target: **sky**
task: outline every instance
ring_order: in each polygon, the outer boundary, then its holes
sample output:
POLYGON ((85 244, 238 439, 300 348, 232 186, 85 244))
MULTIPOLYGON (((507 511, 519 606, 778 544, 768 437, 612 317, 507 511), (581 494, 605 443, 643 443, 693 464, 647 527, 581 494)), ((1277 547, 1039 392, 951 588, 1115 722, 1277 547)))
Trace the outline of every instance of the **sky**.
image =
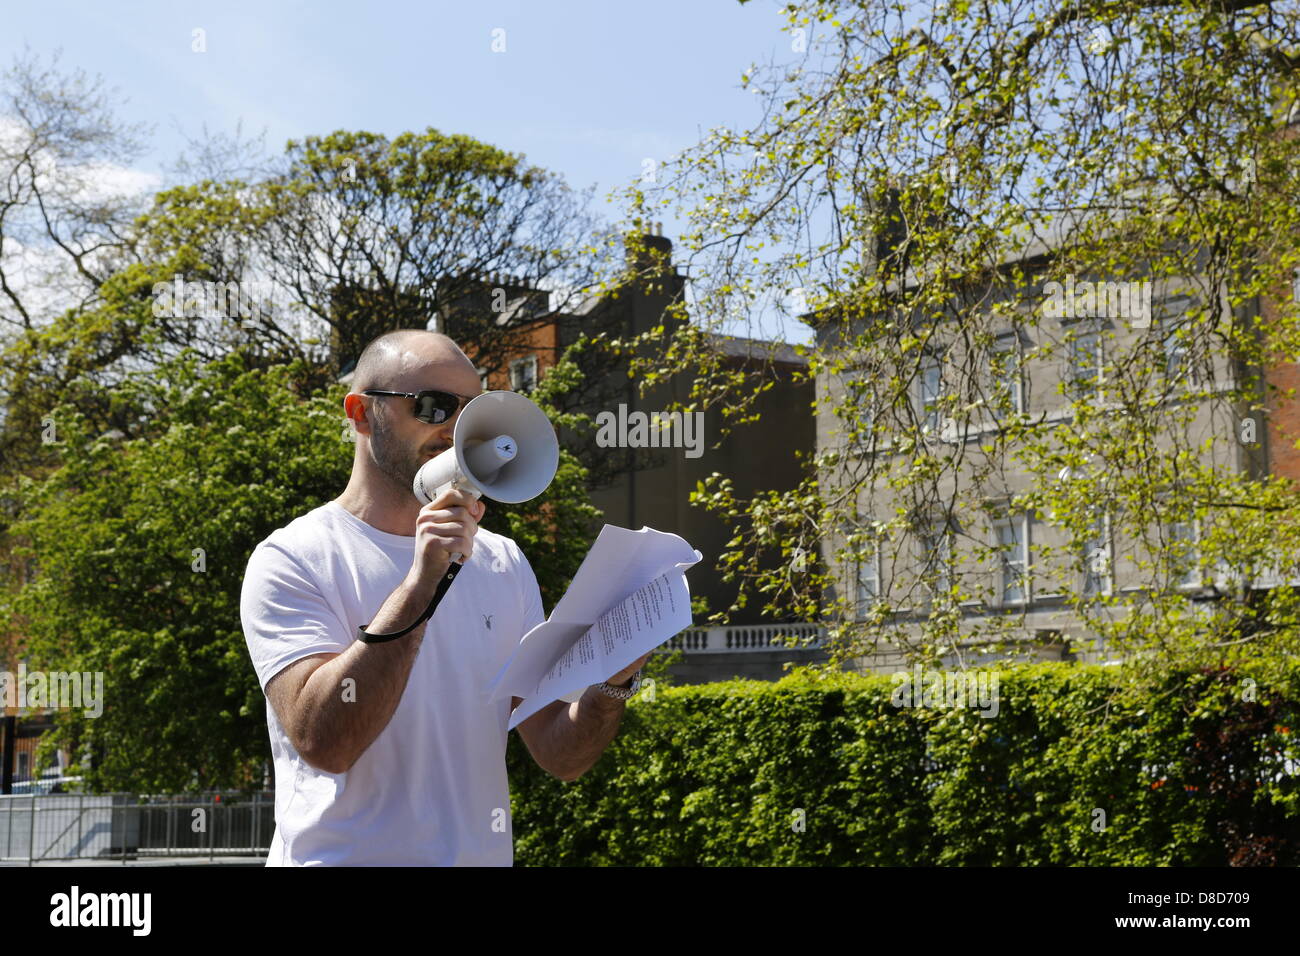
MULTIPOLYGON (((427 127, 474 136, 560 174, 573 188, 597 187, 592 209, 615 221, 619 208, 606 202, 608 192, 641 175, 645 159, 666 160, 717 126, 749 127, 758 120, 759 97, 740 89, 740 76, 752 64, 793 58, 777 0, 660 0, 654 4, 565 0, 550 2, 307 2, 301 0, 75 3, 50 0, 29 4, 0 1, 0 67, 28 48, 44 59, 59 51, 61 68, 81 68, 118 90, 120 119, 150 124, 149 152, 136 163, 141 171, 162 174, 201 132, 265 134, 268 150, 278 153, 286 140, 341 129, 366 130, 390 136, 427 127), (206 52, 195 53, 195 30, 202 30, 206 52)), ((787 337, 807 342, 807 330, 796 324, 787 337)), ((665 214, 664 233, 675 237, 677 223, 665 214)))

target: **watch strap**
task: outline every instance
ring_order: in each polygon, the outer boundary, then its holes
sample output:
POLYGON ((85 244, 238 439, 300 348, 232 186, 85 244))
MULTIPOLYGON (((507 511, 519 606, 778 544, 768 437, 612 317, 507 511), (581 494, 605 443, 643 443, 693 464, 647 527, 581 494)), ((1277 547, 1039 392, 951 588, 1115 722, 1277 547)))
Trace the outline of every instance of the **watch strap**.
POLYGON ((642 673, 640 669, 632 677, 629 685, 622 687, 605 682, 596 685, 599 690, 608 696, 625 701, 631 699, 638 691, 642 673))

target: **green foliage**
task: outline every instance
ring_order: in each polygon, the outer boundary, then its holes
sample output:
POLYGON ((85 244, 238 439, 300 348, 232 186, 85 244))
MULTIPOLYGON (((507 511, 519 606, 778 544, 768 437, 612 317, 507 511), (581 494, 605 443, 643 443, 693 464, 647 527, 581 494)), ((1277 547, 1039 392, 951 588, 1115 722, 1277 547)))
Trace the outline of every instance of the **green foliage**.
POLYGON ((342 439, 341 393, 304 398, 291 387, 296 368, 248 371, 237 354, 205 367, 189 358, 132 378, 111 393, 112 401, 148 417, 147 434, 128 440, 93 434, 76 406, 62 405, 54 411, 62 463, 45 481, 23 483, 22 518, 12 531, 36 564, 36 575, 14 596, 9 609, 31 669, 104 672, 106 701, 102 717, 86 719, 80 711, 59 711, 57 733, 46 745, 68 748, 75 760, 92 753, 90 766, 80 766, 88 788, 162 791, 198 787, 258 785, 266 753, 265 703, 248 660, 238 611, 245 564, 254 546, 276 528, 334 497, 347 482, 353 446, 342 439))
POLYGON ((798 671, 775 684, 742 680, 674 688, 629 703, 619 735, 592 770, 566 785, 537 768, 515 734, 509 748, 516 863, 530 865, 1295 865, 1300 862, 1300 777, 1295 729, 1300 710, 1300 670, 1292 667, 1276 688, 1245 692, 1244 670, 1174 675, 1117 704, 1118 669, 1047 663, 1000 669, 997 715, 983 718, 978 710, 895 706, 893 678, 798 671))

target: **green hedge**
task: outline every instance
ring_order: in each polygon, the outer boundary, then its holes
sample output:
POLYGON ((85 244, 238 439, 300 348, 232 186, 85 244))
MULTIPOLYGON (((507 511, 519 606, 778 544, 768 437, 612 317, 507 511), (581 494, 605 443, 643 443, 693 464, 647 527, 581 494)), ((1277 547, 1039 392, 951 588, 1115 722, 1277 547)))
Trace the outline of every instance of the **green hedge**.
POLYGON ((1115 668, 1049 663, 999 669, 998 715, 983 718, 977 710, 894 706, 895 679, 885 676, 796 672, 777 683, 739 681, 659 689, 654 700, 637 699, 628 706, 619 735, 594 767, 576 782, 563 783, 537 768, 517 734, 510 735, 509 755, 516 865, 1295 865, 1300 862, 1300 753, 1295 744, 1298 681, 1289 678, 1281 689, 1244 692, 1243 674, 1228 670, 1171 676, 1148 694, 1115 696, 1120 675, 1115 668))

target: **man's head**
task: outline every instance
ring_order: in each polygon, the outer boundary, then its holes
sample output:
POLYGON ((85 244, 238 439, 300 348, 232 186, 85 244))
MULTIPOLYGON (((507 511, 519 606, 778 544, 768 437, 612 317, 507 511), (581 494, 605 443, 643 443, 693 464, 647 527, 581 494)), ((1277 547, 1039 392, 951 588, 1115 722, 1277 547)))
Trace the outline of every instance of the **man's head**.
POLYGON ((479 376, 470 360, 453 340, 443 334, 424 330, 398 330, 376 337, 363 351, 354 370, 349 394, 345 398, 345 412, 354 424, 359 439, 353 474, 371 493, 398 500, 411 496, 411 485, 418 468, 435 455, 451 447, 458 412, 441 424, 430 424, 414 417, 415 399, 396 396, 366 396, 361 393, 372 389, 413 393, 433 389, 461 396, 466 401, 482 391, 479 376))

